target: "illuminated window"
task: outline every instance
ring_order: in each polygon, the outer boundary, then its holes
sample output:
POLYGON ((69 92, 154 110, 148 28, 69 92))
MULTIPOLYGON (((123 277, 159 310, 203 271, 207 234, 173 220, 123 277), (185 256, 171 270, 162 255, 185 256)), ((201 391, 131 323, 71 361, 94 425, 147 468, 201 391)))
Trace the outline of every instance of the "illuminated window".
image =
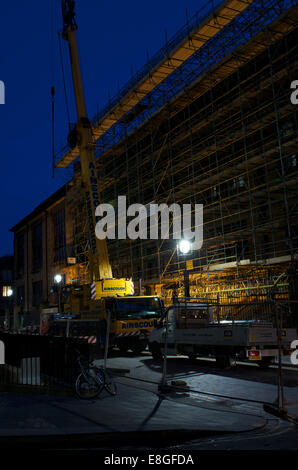
POLYGON ((3 286, 2 291, 2 296, 5 297, 9 297, 13 294, 12 287, 13 286, 3 286))

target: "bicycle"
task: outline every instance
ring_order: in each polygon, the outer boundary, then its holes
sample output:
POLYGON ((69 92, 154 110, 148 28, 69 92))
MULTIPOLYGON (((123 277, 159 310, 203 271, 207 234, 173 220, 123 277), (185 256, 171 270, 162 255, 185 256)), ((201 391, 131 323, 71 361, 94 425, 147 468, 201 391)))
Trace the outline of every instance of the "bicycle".
POLYGON ((93 361, 86 361, 88 365, 86 367, 82 361, 82 357, 83 357, 79 351, 75 351, 77 352, 77 360, 80 370, 80 372, 75 382, 75 391, 79 398, 84 399, 90 399, 98 397, 104 388, 112 395, 116 395, 117 391, 116 385, 107 370, 102 367, 99 368, 93 365, 93 361))
POLYGON ((96 367, 96 370, 102 373, 104 377, 104 387, 107 391, 109 393, 114 396, 117 394, 117 386, 109 372, 102 366, 98 367, 96 367))

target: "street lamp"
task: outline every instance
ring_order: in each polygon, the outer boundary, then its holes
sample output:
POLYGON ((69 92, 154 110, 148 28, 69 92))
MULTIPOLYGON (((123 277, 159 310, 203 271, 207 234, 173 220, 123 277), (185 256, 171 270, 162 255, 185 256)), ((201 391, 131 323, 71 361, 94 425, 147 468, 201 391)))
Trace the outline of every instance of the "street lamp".
MULTIPOLYGON (((185 256, 191 251, 191 243, 190 241, 186 239, 181 239, 178 245, 180 253, 185 256)), ((186 267, 186 261, 185 259, 184 279, 184 292, 185 298, 190 297, 189 280, 188 273, 186 267)))
POLYGON ((62 276, 61 274, 57 274, 54 276, 54 280, 55 282, 58 286, 58 308, 60 314, 61 312, 61 288, 62 276))
POLYGON ((55 283, 60 284, 62 280, 62 275, 60 274, 56 274, 54 277, 54 279, 55 283))
POLYGON ((191 249, 191 242, 190 244, 189 240, 183 239, 179 241, 179 249, 181 253, 185 255, 188 254, 191 249))
POLYGON ((11 324, 11 315, 13 311, 13 290, 11 287, 7 287, 6 290, 7 304, 7 311, 5 315, 5 324, 8 329, 10 328, 11 324))

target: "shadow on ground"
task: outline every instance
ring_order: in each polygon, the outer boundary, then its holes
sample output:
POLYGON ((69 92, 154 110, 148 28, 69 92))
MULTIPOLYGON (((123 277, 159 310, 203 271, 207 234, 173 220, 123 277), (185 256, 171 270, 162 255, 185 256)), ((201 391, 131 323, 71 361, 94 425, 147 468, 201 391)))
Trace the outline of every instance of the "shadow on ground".
MULTIPOLYGON (((220 369, 217 367, 215 362, 201 359, 196 359, 191 361, 187 358, 183 357, 169 357, 167 361, 167 375, 171 376, 172 374, 176 379, 180 376, 185 378, 200 374, 208 374, 236 379, 239 379, 267 384, 276 385, 278 378, 278 371, 277 367, 270 367, 267 369, 260 369, 256 364, 239 364, 229 369, 220 369)), ((283 369, 283 377, 284 385, 288 387, 298 387, 298 377, 297 370, 283 369)), ((162 361, 157 361, 147 357, 147 358, 140 358, 140 362, 150 369, 161 373, 163 364, 162 361)))

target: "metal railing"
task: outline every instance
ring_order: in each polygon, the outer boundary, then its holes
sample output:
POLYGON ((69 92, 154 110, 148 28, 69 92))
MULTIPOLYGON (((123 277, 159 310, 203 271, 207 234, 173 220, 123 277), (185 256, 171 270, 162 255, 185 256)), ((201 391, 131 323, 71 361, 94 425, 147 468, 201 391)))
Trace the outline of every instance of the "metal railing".
POLYGON ((89 345, 86 343, 78 343, 71 338, 21 334, 15 333, 0 333, 0 340, 4 343, 5 349, 5 357, 4 364, 0 366, 0 388, 9 386, 9 387, 43 391, 46 392, 64 390, 73 391, 73 387, 74 381, 78 373, 78 368, 76 358, 76 350, 79 349, 85 357, 89 357, 89 345))
POLYGON ((232 323, 239 321, 249 321, 258 323, 263 322, 275 324, 276 320, 276 308, 282 305, 283 313, 283 327, 293 327, 297 326, 297 319, 293 313, 293 301, 288 300, 288 292, 280 292, 273 294, 268 288, 265 293, 248 295, 238 299, 232 296, 228 297, 223 295, 212 296, 207 293, 202 293, 200 297, 190 297, 192 298, 178 297, 172 299, 172 303, 183 305, 189 302, 193 303, 198 302, 206 305, 206 309, 212 309, 212 315, 215 321, 219 322, 224 321, 229 321, 232 323))

